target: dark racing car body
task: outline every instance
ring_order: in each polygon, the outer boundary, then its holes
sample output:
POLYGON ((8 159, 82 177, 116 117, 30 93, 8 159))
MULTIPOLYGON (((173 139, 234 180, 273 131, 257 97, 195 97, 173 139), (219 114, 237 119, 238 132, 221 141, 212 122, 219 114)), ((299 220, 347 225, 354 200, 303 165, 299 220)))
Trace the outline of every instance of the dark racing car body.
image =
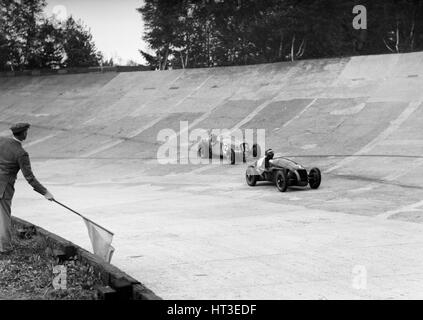
POLYGON ((269 164, 259 163, 260 160, 255 162, 251 165, 249 165, 246 171, 246 181, 249 186, 255 186, 258 181, 266 181, 275 183, 278 190, 282 192, 286 192, 287 188, 292 186, 305 187, 309 185, 312 189, 316 189, 320 186, 321 180, 321 171, 317 168, 313 168, 309 171, 299 164, 291 160, 280 156, 278 156, 273 159, 268 161, 269 164))

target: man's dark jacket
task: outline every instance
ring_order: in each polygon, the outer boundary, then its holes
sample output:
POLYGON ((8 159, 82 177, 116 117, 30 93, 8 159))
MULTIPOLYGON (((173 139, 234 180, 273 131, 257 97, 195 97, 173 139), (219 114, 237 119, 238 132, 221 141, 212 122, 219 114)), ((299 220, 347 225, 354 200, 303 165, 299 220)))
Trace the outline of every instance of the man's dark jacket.
POLYGON ((19 170, 21 170, 25 178, 35 191, 43 195, 47 194, 47 189, 42 185, 38 181, 33 174, 28 153, 24 150, 20 142, 10 137, 0 137, 0 199, 11 200, 13 197, 15 191, 14 186, 19 170))

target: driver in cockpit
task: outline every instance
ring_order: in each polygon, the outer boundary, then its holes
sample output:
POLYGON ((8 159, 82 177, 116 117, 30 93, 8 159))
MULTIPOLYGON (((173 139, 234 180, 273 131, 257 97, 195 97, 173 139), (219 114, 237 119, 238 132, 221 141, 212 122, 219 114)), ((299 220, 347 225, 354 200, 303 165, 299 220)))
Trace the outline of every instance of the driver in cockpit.
POLYGON ((265 156, 261 158, 257 161, 257 170, 258 170, 260 174, 270 167, 270 160, 272 160, 274 156, 274 153, 272 149, 268 149, 265 153, 265 156))

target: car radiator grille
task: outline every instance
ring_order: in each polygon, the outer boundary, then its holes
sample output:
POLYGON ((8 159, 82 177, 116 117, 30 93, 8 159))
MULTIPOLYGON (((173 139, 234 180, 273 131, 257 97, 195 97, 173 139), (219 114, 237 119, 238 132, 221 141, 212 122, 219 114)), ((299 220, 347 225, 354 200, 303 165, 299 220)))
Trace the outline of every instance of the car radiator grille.
POLYGON ((297 170, 298 173, 300 177, 301 181, 306 181, 308 180, 307 171, 303 169, 299 169, 301 170, 297 170))

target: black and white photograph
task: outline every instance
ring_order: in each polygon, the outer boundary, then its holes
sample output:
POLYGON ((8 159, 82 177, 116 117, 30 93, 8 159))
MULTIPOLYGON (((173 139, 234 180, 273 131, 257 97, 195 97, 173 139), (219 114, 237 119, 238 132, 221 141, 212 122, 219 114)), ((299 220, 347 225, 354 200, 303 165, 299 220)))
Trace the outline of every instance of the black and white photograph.
POLYGON ((223 315, 253 317, 260 312, 260 301, 325 300, 423 300, 423 0, 0 0, 0 300, 119 300, 146 300, 168 303, 153 319, 218 318, 223 315))

